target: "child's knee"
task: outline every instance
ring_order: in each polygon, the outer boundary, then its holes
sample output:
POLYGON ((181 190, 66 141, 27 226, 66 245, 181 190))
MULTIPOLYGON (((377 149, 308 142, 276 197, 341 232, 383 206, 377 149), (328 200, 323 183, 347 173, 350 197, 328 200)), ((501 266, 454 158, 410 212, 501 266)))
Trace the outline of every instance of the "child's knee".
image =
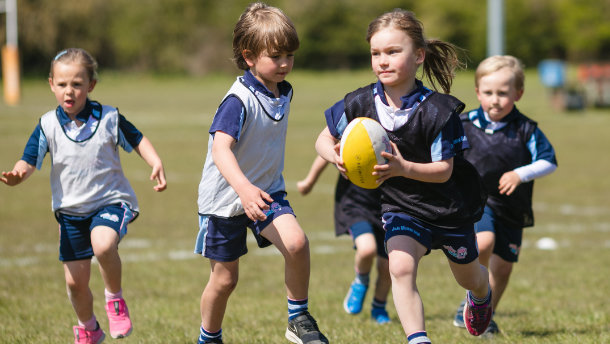
POLYGON ((115 242, 107 241, 100 242, 92 243, 92 247, 95 255, 98 260, 103 261, 106 257, 111 256, 115 256, 118 252, 118 247, 115 242))
POLYGON ((219 292, 228 293, 230 294, 236 287, 239 279, 238 274, 234 273, 224 273, 222 274, 218 274, 214 276, 209 280, 208 285, 209 285, 219 292))
POLYGON ((99 259, 104 257, 104 256, 117 254, 118 248, 118 234, 112 229, 108 227, 100 226, 94 228, 91 235, 91 243, 95 256, 99 259))
POLYGON ((375 244, 371 245, 370 245, 361 244, 356 246, 357 253, 361 258, 366 259, 373 259, 377 254, 377 248, 375 244))
POLYGON ((286 245, 286 249, 289 255, 293 256, 298 255, 304 254, 309 252, 309 242, 307 238, 304 233, 302 235, 294 236, 286 245))
POLYGON ((398 261, 398 262, 390 260, 388 268, 390 276, 395 279, 399 279, 409 277, 413 277, 415 273, 415 267, 408 264, 404 264, 403 262, 398 261))
POLYGON ((236 277, 233 278, 229 277, 228 278, 224 278, 216 281, 215 284, 217 289, 225 292, 230 293, 236 288, 238 282, 238 278, 236 277))

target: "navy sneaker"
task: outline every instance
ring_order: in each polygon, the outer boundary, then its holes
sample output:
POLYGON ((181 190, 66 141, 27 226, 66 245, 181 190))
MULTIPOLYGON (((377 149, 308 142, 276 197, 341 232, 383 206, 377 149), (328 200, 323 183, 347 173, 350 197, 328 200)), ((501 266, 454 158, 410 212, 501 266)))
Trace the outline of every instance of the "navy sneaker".
POLYGON ((300 344, 329 344, 328 340, 320 331, 314 318, 307 311, 288 321, 288 326, 285 333, 285 336, 290 342, 300 344))
POLYGON ((357 282, 353 282, 344 300, 343 305, 345 311, 350 314, 357 314, 361 312, 368 286, 357 282))

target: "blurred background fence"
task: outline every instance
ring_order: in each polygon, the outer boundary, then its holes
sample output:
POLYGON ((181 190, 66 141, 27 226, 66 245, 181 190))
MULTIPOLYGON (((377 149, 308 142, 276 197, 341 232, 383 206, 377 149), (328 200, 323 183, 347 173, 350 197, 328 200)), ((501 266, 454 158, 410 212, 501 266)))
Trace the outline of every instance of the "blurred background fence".
MULTIPOLYGON (((217 72, 237 72, 230 59, 233 25, 250 0, 88 0, 82 1, 16 0, 18 5, 19 41, 19 60, 22 76, 47 74, 50 60, 61 48, 81 47, 91 52, 104 70, 114 70, 200 76, 217 72)), ((487 0, 462 1, 448 0, 375 0, 267 0, 268 4, 282 8, 294 21, 302 42, 296 61, 296 68, 322 70, 366 68, 369 64, 368 46, 365 37, 368 23, 379 14, 397 7, 413 10, 424 24, 426 37, 450 41, 466 50, 469 68, 474 68, 487 54, 487 0)), ((605 82, 599 78, 583 78, 581 65, 602 64, 610 62, 610 0, 508 0, 504 2, 504 53, 518 56, 528 68, 536 68, 541 61, 549 59, 562 61, 569 70, 560 89, 554 88, 553 93, 563 92, 557 106, 577 109, 588 104, 603 105, 598 95, 606 93, 605 82)), ((8 16, 0 15, 0 43, 6 35, 8 16)))
MULTIPOLYGON (((103 69, 122 69, 200 75, 219 70, 235 70, 229 59, 233 24, 250 0, 93 0, 75 1, 37 0, 18 0, 19 42, 23 74, 29 74, 47 70, 50 60, 58 50, 73 46, 85 48, 97 57, 103 69)), ((486 0, 463 1, 447 0, 375 0, 268 0, 268 4, 282 8, 294 21, 303 42, 296 61, 298 68, 313 69, 359 68, 368 66, 368 48, 365 38, 368 23, 379 14, 397 7, 413 10, 424 24, 426 37, 447 40, 467 50, 472 68, 486 56, 486 0)), ((506 0, 505 5, 505 53, 519 56, 528 67, 535 67, 541 59, 552 58, 581 63, 610 59, 610 0, 506 0)), ((6 16, 0 16, 0 42, 4 41, 6 16)))

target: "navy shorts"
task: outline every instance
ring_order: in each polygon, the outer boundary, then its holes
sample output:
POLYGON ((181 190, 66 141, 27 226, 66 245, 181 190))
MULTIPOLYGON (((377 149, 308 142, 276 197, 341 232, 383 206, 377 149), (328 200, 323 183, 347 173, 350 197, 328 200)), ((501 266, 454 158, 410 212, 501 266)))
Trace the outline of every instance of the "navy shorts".
POLYGON ((389 258, 385 248, 385 232, 381 227, 371 225, 368 221, 362 221, 354 224, 349 228, 349 232, 351 236, 353 241, 359 236, 363 234, 369 233, 373 234, 376 242, 377 248, 377 255, 386 259, 389 258))
POLYGON ((55 215, 60 228, 60 238, 59 261, 67 261, 89 259, 94 255, 91 242, 91 233, 92 229, 98 226, 104 226, 109 227, 116 231, 119 236, 119 240, 123 238, 127 233, 127 225, 137 217, 138 213, 133 211, 125 203, 110 205, 100 208, 93 213, 86 216, 79 216, 63 214, 59 212, 55 215))
POLYGON ((247 233, 247 228, 250 228, 256 239, 258 246, 262 248, 271 245, 269 241, 261 235, 262 230, 266 228, 276 218, 281 215, 294 213, 288 201, 284 199, 286 192, 278 192, 271 195, 274 201, 270 205, 270 209, 266 212, 267 218, 263 221, 252 221, 245 214, 228 218, 217 217, 206 215, 199 215, 199 229, 194 253, 200 254, 207 258, 225 262, 231 262, 246 254, 248 252, 246 243, 247 233))
POLYGON ((427 224, 408 215, 403 213, 395 213, 389 212, 383 214, 384 229, 386 230, 385 240, 386 244, 391 237, 399 235, 409 236, 427 248, 426 254, 430 253, 431 249, 441 249, 448 259, 458 264, 467 264, 475 260, 479 256, 474 229, 474 225, 466 226, 454 229, 447 229, 427 224))
POLYGON ((475 229, 476 233, 488 231, 495 233, 495 242, 493 252, 504 260, 510 262, 517 262, 521 247, 523 234, 523 227, 518 227, 510 226, 502 222, 494 213, 492 209, 486 206, 482 218, 475 225, 475 229))

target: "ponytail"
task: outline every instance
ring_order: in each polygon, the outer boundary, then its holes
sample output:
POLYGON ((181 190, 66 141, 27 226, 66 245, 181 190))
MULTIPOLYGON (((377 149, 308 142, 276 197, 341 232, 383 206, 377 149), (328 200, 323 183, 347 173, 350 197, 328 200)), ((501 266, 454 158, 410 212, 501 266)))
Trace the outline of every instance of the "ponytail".
POLYGON ((462 50, 454 45, 440 40, 431 39, 426 41, 425 50, 426 54, 423 65, 423 71, 424 75, 430 82, 432 87, 437 91, 436 83, 439 84, 444 93, 449 93, 451 88, 456 69, 465 69, 466 63, 460 60, 459 54, 462 50))

